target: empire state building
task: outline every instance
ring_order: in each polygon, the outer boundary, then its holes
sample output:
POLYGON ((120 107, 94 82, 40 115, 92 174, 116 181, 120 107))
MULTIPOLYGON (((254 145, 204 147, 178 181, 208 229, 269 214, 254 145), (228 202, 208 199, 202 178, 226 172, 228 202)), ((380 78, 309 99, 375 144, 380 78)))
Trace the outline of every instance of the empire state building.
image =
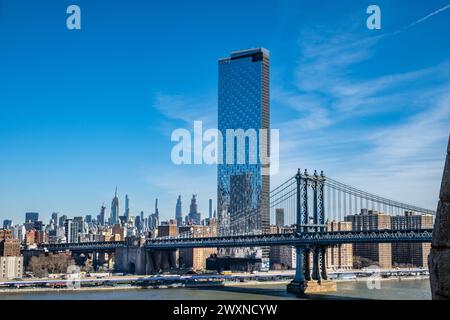
POLYGON ((119 222, 119 199, 117 193, 117 188, 116 186, 115 195, 112 201, 111 208, 110 225, 114 225, 119 222))

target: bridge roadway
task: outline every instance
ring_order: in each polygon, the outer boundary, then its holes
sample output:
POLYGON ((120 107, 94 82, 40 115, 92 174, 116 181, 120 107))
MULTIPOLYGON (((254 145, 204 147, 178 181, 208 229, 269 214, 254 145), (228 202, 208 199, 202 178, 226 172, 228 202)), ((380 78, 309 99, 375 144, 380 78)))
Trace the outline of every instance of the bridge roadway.
MULTIPOLYGON (((310 246, 323 245, 327 246, 343 244, 364 243, 423 243, 432 241, 432 229, 422 229, 418 230, 388 230, 366 231, 344 231, 270 234, 231 236, 180 238, 156 238, 147 240, 144 246, 147 249, 160 250, 173 250, 181 248, 200 248, 223 247, 247 247, 270 246, 288 245, 295 246, 310 246)), ((118 241, 114 242, 94 242, 59 244, 45 244, 38 247, 53 252, 66 250, 84 252, 101 252, 114 251, 116 248, 126 246, 126 241, 118 241)))
MULTIPOLYGON (((232 281, 236 282, 245 281, 270 281, 291 280, 294 276, 296 270, 288 270, 286 271, 271 271, 252 274, 248 273, 234 273, 230 275, 212 274, 180 275, 175 274, 159 275, 149 275, 141 276, 135 275, 105 276, 98 276, 94 273, 89 277, 79 277, 68 279, 66 275, 58 279, 28 279, 4 281, 0 281, 0 291, 2 288, 39 287, 57 285, 72 285, 78 281, 82 287, 84 284, 98 286, 104 286, 110 284, 147 285, 160 285, 176 283, 200 283, 203 281, 232 281)), ((428 270, 416 268, 410 268, 408 269, 385 269, 363 270, 333 271, 328 273, 330 278, 343 280, 348 279, 353 279, 353 277, 368 277, 374 274, 381 276, 393 277, 406 275, 407 276, 428 276, 428 270)))

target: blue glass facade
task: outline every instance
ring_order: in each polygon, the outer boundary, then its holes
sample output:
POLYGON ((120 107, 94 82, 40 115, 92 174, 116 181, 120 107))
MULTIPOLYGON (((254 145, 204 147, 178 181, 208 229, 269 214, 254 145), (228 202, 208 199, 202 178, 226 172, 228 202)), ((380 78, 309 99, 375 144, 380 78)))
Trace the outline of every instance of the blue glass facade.
MULTIPOLYGON (((232 53, 230 57, 219 60, 218 111, 218 127, 223 137, 223 163, 218 165, 218 201, 219 231, 223 234, 238 234, 267 232, 269 228, 269 175, 262 175, 262 166, 259 155, 262 151, 259 142, 259 130, 270 128, 269 113, 269 52, 264 48, 240 51, 232 53), (250 148, 251 135, 246 135, 245 142, 245 159, 244 163, 238 163, 238 139, 234 137, 232 143, 227 137, 227 129, 250 131, 256 132, 256 149, 250 148), (231 142, 234 148, 232 163, 225 157, 231 155, 226 152, 231 142), (256 151, 256 162, 251 162, 250 150, 256 151)), ((269 140, 265 146, 268 149, 269 140)))

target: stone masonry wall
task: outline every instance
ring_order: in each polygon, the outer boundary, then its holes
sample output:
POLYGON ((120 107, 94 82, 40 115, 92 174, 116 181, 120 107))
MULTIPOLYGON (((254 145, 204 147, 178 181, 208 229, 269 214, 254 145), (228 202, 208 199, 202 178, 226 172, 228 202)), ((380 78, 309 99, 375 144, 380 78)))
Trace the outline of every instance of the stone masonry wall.
POLYGON ((450 299, 450 138, 449 141, 447 154, 440 194, 440 200, 438 206, 436 219, 433 234, 433 239, 431 252, 429 256, 429 263, 432 297, 437 300, 450 299))

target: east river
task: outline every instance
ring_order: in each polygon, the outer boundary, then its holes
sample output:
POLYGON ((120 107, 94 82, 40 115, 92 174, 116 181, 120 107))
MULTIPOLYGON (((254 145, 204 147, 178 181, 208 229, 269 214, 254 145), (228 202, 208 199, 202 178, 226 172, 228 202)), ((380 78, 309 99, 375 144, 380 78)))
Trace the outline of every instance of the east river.
MULTIPOLYGON (((267 284, 247 285, 243 285, 218 287, 198 288, 141 289, 129 289, 107 290, 85 291, 68 291, 13 293, 0 293, 0 300, 14 299, 31 300, 148 300, 184 300, 188 299, 193 300, 248 300, 271 299, 275 300, 280 299, 298 299, 287 293, 285 284, 267 284)), ((388 281, 381 281, 381 289, 369 289, 366 282, 338 282, 338 292, 311 297, 313 299, 353 299, 416 300, 427 300, 431 299, 429 280, 392 280, 388 281)))

